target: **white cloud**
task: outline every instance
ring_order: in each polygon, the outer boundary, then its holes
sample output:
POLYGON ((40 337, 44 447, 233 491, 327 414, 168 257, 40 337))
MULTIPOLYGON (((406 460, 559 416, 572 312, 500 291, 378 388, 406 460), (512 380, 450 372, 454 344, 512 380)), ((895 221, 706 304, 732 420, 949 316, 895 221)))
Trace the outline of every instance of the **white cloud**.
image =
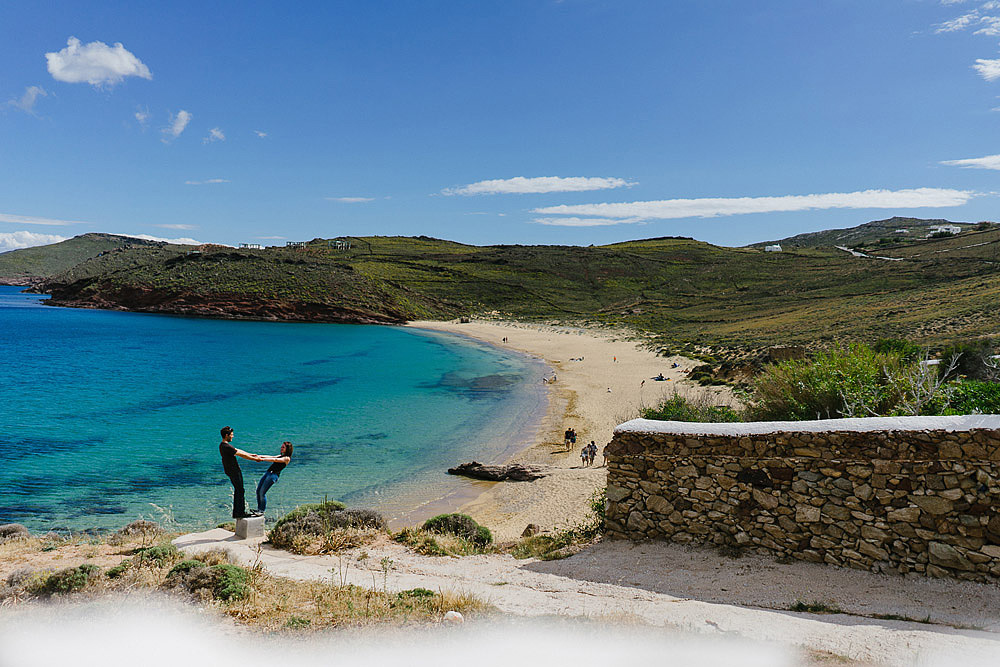
POLYGON ((374 200, 373 198, 365 197, 325 197, 326 200, 330 201, 334 201, 344 203, 365 203, 370 202, 374 200))
POLYGON ((93 224, 85 221, 75 221, 16 215, 0 213, 0 222, 19 224, 26 224, 50 226, 61 226, 83 224, 93 224))
POLYGON ((960 31, 978 23, 981 18, 978 11, 973 11, 937 25, 936 33, 944 33, 960 31))
POLYGON ((227 179, 218 178, 206 179, 208 180, 199 181, 189 180, 185 181, 185 185, 196 185, 215 184, 219 184, 230 183, 231 181, 227 179))
POLYGON ((554 226, 586 227, 625 224, 632 224, 644 222, 644 220, 637 218, 624 218, 620 219, 604 218, 591 218, 569 217, 560 218, 556 217, 544 217, 540 218, 535 218, 532 222, 538 224, 554 226))
POLYGON ((977 59, 973 67, 985 80, 992 81, 1000 78, 1000 59, 977 59))
POLYGON ((515 177, 508 179, 485 180, 455 188, 445 188, 441 192, 446 195, 527 194, 566 192, 575 192, 610 189, 635 185, 621 178, 586 177, 515 177))
POLYGON ((268 136, 269 135, 265 132, 257 130, 254 130, 254 134, 258 137, 260 138, 264 138, 268 136))
POLYGON ((65 48, 57 52, 45 53, 48 70, 55 80, 70 83, 86 82, 95 86, 112 86, 122 82, 125 77, 134 76, 146 79, 152 79, 150 69, 120 43, 109 46, 102 42, 96 41, 83 45, 76 37, 70 37, 65 48))
POLYGON ((258 239, 263 240, 284 240, 288 238, 289 237, 279 236, 259 236, 258 239))
MULTIPOLYGON (((976 193, 949 189, 919 188, 894 191, 886 190, 870 190, 855 192, 759 197, 682 199, 620 203, 606 203, 575 205, 564 205, 536 208, 532 212, 543 215, 574 216, 586 216, 591 220, 600 218, 636 222, 656 219, 703 218, 745 214, 847 208, 852 209, 875 208, 917 208, 958 206, 967 203, 976 193)), ((608 224, 592 222, 578 222, 577 226, 585 224, 608 224)))
POLYGON ((193 230, 199 228, 195 225, 187 224, 155 224, 154 227, 169 229, 180 230, 193 230))
POLYGON ((141 107, 134 113, 134 116, 139 125, 145 128, 148 124, 151 115, 148 109, 149 108, 141 107))
POLYGON ((20 98, 13 98, 7 102, 4 106, 14 107, 32 115, 36 115, 34 108, 38 98, 47 96, 47 92, 39 86, 32 85, 27 87, 20 98))
POLYGON ((180 136, 189 123, 193 116, 191 113, 185 110, 180 110, 175 114, 171 114, 169 118, 169 125, 161 130, 165 136, 162 140, 166 143, 180 136))
POLYGON ((941 161, 941 164, 949 166, 956 166, 966 168, 976 168, 983 169, 1000 170, 1000 155, 989 155, 984 157, 963 159, 941 161))
POLYGON ((17 249, 51 244, 60 242, 66 240, 68 237, 46 234, 41 234, 28 231, 16 231, 14 232, 4 232, 0 233, 0 252, 5 252, 17 249))
POLYGON ((209 135, 203 139, 203 143, 210 143, 218 141, 225 141, 226 137, 220 128, 216 127, 209 130, 209 135))

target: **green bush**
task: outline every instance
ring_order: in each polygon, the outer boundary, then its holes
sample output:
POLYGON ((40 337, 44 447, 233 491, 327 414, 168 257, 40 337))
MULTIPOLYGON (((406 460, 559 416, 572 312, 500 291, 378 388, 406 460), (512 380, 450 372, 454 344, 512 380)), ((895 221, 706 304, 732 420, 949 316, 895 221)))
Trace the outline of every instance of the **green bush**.
POLYGON ((429 519, 423 524, 422 529, 431 533, 450 534, 462 538, 479 547, 487 546, 493 542, 492 534, 489 529, 479 524, 469 516, 464 514, 453 513, 439 515, 429 519))
POLYGON ((880 353, 863 344, 855 344, 848 347, 817 353, 810 359, 785 361, 768 367, 756 378, 752 388, 748 411, 751 418, 758 421, 827 419, 849 416, 864 416, 904 414, 903 404, 920 391, 916 385, 921 378, 918 362, 905 362, 897 352, 880 353))
POLYGON ((135 552, 135 559, 140 563, 146 563, 160 567, 164 567, 169 563, 180 558, 180 553, 176 546, 170 543, 139 549, 135 552))
POLYGON ((910 362, 919 361, 923 359, 926 353, 925 349, 913 342, 903 339, 880 339, 871 347, 876 353, 887 355, 895 355, 905 362, 910 362))
POLYGON ((200 561, 186 560, 174 567, 168 575, 164 585, 171 587, 180 587, 192 593, 204 592, 217 599, 228 601, 242 599, 250 592, 247 585, 248 573, 244 568, 230 564, 220 564, 209 566, 200 561))
POLYGON ((953 414, 1000 414, 1000 383, 970 380, 953 385, 951 391, 948 411, 953 414))
POLYGON ((269 542, 278 549, 295 549, 297 540, 305 538, 324 537, 339 528, 386 530, 387 524, 384 517, 376 511, 367 509, 345 509, 344 504, 334 501, 328 501, 323 503, 306 505, 297 508, 277 521, 268 535, 269 542))
POLYGON ((229 564, 211 565, 217 576, 214 591, 215 597, 222 600, 236 600, 243 599, 249 591, 247 584, 247 571, 241 567, 229 564))
POLYGON ((742 416, 732 408, 728 406, 711 405, 703 398, 693 400, 675 393, 655 407, 642 410, 640 415, 644 418, 654 420, 693 422, 738 422, 743 420, 742 416))
POLYGON ((411 547, 419 554, 430 556, 446 556, 450 553, 440 545, 436 539, 432 536, 412 528, 405 528, 393 535, 393 540, 397 542, 411 547))
POLYGON ((56 594, 67 594, 85 588, 93 576, 101 570, 98 566, 91 564, 82 564, 82 565, 57 571, 40 582, 40 593, 51 595, 56 594))
POLYGON ((175 565, 168 574, 168 577, 177 574, 185 574, 193 569, 201 567, 206 567, 206 563, 199 560, 190 559, 186 559, 175 565))
POLYGON ((938 367, 947 380, 963 376, 975 380, 990 380, 995 379, 996 369, 992 367, 993 361, 991 357, 993 353, 992 344, 986 339, 980 339, 969 341, 959 341, 946 346, 940 354, 941 363, 938 367), (956 366, 949 372, 949 368, 953 358, 956 362, 956 366))
POLYGON ((125 559, 118 565, 108 569, 105 574, 109 578, 115 579, 120 577, 128 570, 131 565, 131 559, 125 559))

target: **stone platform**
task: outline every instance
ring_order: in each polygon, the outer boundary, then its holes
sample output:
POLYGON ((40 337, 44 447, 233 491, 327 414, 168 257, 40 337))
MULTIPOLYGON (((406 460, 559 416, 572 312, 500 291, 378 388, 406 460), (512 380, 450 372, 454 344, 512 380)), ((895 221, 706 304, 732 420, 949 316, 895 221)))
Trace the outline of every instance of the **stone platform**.
POLYGON ((235 524, 235 533, 237 538, 242 539, 246 539, 262 537, 265 535, 265 516, 252 517, 236 519, 235 524))

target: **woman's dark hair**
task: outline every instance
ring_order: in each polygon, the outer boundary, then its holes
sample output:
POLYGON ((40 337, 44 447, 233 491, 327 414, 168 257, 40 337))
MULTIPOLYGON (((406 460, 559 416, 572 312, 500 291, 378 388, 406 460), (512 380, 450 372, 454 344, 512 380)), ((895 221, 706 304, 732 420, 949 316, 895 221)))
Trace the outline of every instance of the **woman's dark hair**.
POLYGON ((293 450, 293 443, 286 441, 282 443, 281 454, 286 456, 291 457, 293 450))
POLYGON ((221 428, 220 432, 223 438, 233 433, 233 429, 228 426, 221 428))

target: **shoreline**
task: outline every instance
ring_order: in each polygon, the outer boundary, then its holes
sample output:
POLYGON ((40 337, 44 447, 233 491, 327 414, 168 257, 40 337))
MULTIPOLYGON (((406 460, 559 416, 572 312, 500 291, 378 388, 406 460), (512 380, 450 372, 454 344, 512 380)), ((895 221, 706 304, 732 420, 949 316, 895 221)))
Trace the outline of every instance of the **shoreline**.
POLYGON ((492 530, 499 540, 516 540, 529 523, 548 531, 582 524, 590 510, 589 498, 606 483, 606 472, 602 465, 601 449, 610 441, 616 424, 636 416, 642 407, 654 405, 675 390, 682 395, 717 394, 721 402, 729 402, 732 396, 727 389, 701 387, 679 382, 686 377, 683 372, 700 363, 684 357, 661 357, 642 347, 631 333, 618 329, 581 328, 519 322, 474 320, 467 323, 431 321, 414 321, 404 326, 469 337, 502 349, 513 350, 539 359, 551 368, 557 380, 546 385, 549 397, 548 408, 533 439, 501 462, 550 465, 551 475, 533 482, 481 482, 482 492, 455 510, 469 514, 492 530), (581 467, 579 449, 594 440, 599 450, 593 467, 581 467), (575 447, 568 451, 563 448, 563 432, 572 426, 579 436, 575 447), (651 379, 661 372, 668 380, 660 382, 651 379))

